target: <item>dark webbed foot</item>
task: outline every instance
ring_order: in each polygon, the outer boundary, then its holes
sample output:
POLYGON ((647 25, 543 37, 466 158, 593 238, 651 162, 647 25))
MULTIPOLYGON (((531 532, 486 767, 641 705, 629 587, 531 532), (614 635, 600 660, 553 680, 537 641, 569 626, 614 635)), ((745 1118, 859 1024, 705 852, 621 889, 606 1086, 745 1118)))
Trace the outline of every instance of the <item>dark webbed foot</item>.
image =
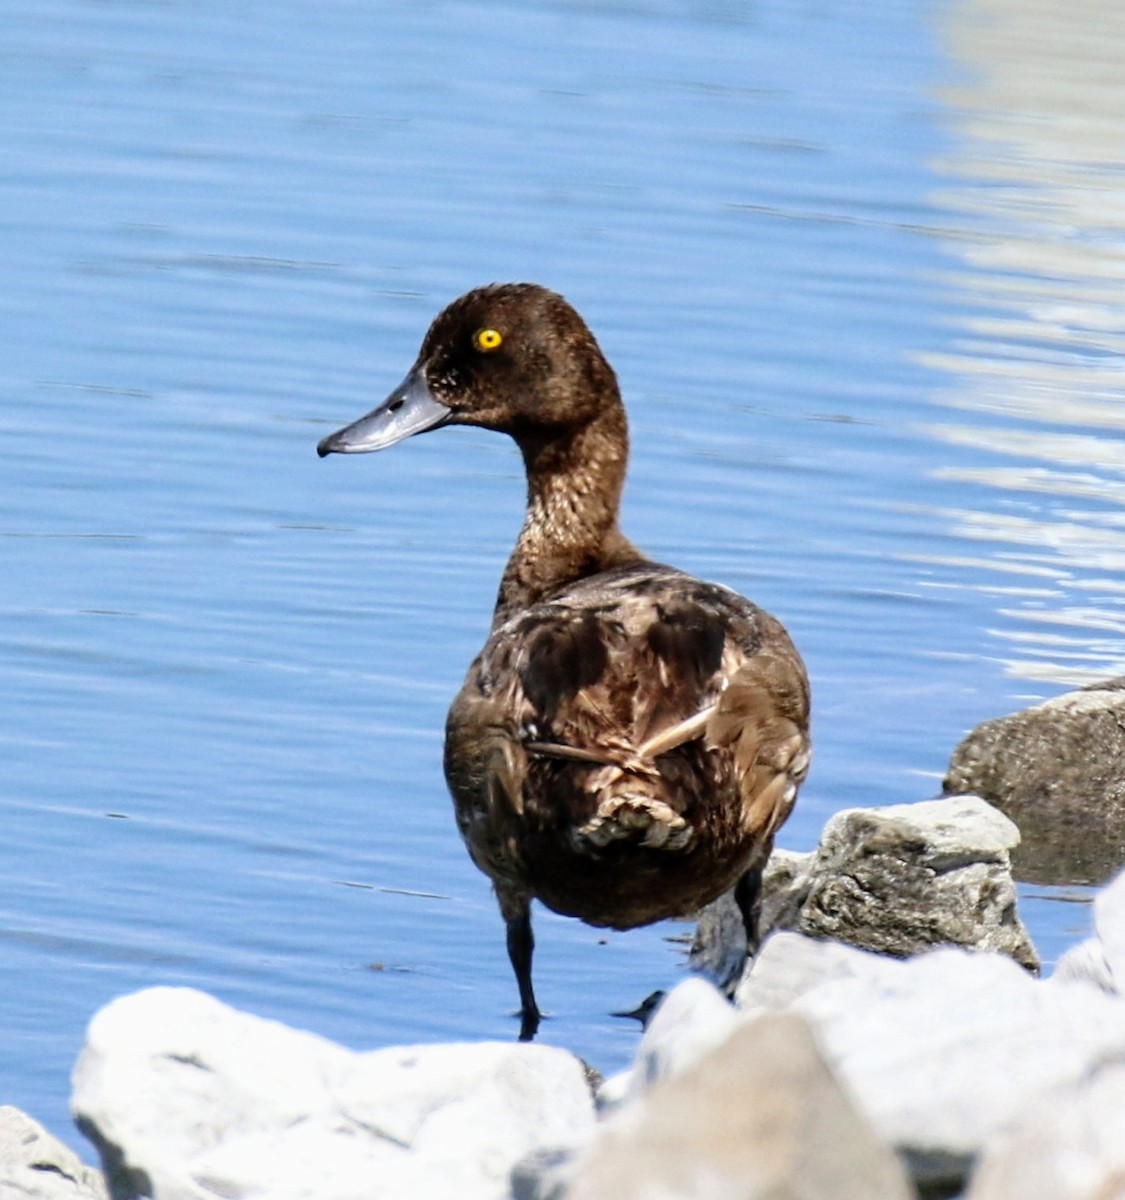
POLYGON ((652 993, 643 1000, 633 1010, 611 1012, 610 1015, 614 1017, 635 1020, 641 1024, 642 1029, 646 1029, 650 1020, 666 996, 666 991, 658 990, 652 993))
POLYGON ((541 1015, 537 1009, 533 1008, 529 1010, 525 1008, 520 1010, 519 1014, 521 1021, 518 1041, 523 1042, 529 1042, 534 1039, 540 1024, 541 1015))

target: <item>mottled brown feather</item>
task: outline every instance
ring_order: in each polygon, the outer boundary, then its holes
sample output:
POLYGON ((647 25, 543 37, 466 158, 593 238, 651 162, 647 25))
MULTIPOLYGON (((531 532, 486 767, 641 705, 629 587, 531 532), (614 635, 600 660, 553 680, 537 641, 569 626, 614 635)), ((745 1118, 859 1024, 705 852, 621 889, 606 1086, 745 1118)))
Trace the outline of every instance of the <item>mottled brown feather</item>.
POLYGON ((489 875, 537 896, 554 909, 596 924, 624 928, 694 911, 732 885, 784 820, 807 765, 807 689, 796 652, 776 621, 737 594, 656 564, 644 563, 607 572, 573 585, 498 626, 472 667, 447 723, 446 771, 459 812, 481 812, 480 795, 492 786, 481 750, 499 735, 524 753, 523 779, 506 778, 505 790, 518 786, 524 801, 518 814, 510 804, 498 822, 461 822, 474 859, 489 875), (655 758, 639 755, 644 741, 712 706, 716 710, 695 738, 655 758), (593 763, 535 748, 555 744, 598 758, 593 763))

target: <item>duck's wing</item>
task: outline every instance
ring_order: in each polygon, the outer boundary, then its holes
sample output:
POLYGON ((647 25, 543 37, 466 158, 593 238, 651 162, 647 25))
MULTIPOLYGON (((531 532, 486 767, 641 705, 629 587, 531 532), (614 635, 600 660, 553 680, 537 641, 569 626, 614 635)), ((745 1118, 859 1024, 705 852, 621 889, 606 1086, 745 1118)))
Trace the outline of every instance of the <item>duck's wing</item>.
POLYGON ((732 655, 742 661, 730 671, 725 688, 706 726, 705 745, 729 752, 739 785, 742 820, 746 831, 765 845, 767 853, 775 834, 789 816, 810 764, 809 709, 809 685, 803 664, 783 628, 772 618, 767 619, 774 628, 754 652, 732 655))

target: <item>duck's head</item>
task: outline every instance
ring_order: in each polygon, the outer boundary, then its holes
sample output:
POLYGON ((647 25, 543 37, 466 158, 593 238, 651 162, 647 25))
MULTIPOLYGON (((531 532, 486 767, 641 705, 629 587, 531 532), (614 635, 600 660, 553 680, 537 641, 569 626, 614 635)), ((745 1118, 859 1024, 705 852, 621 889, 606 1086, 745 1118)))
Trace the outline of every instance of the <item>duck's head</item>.
POLYGON ((568 429, 587 424, 608 406, 621 404, 614 374, 581 316, 560 296, 536 284, 494 284, 467 292, 439 314, 425 336, 417 360, 404 380, 377 409, 320 441, 317 453, 362 453, 384 449, 412 435, 449 424, 472 425, 508 433, 524 444, 547 441, 568 429))

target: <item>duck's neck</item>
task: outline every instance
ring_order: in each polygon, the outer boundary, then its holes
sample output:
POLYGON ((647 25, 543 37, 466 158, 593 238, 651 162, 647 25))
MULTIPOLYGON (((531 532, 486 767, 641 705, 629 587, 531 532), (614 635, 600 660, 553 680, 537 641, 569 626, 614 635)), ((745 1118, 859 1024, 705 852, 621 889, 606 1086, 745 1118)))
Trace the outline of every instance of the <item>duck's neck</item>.
POLYGON ((517 436, 527 471, 528 501, 524 524, 501 581, 494 620, 497 625, 519 609, 543 599, 565 585, 616 566, 645 561, 643 555, 624 537, 618 526, 618 510, 626 472, 628 439, 624 408, 619 404, 605 408, 593 421, 550 438, 517 436))

